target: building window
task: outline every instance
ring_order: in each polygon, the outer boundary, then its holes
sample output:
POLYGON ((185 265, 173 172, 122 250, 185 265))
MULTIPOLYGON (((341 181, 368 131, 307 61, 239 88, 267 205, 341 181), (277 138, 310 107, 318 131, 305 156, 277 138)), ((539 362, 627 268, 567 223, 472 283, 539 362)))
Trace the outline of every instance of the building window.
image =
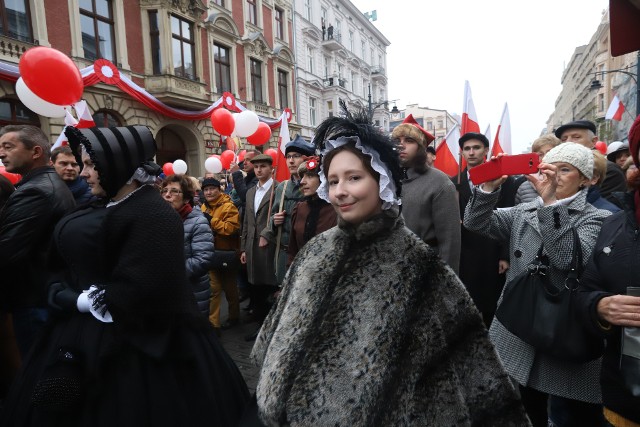
POLYGON ((281 109, 288 107, 288 73, 284 71, 278 69, 277 73, 278 75, 278 94, 280 106, 281 109))
POLYGON ((97 127, 117 127, 122 126, 120 119, 115 115, 107 111, 98 111, 92 115, 97 127))
POLYGON ((263 103, 262 86, 262 63, 254 59, 250 60, 251 75, 252 97, 255 102, 263 103))
POLYGON ((219 6, 224 7, 225 7, 225 3, 224 0, 213 0, 213 3, 219 6))
POLYGON ((324 57, 324 64, 325 78, 328 78, 330 70, 329 69, 330 65, 330 61, 329 57, 325 56, 324 57))
POLYGON ((282 40, 284 40, 284 11, 281 9, 276 7, 275 10, 275 31, 276 37, 282 40))
POLYGON ((161 73, 161 58, 160 39, 160 35, 158 21, 158 13, 154 10, 148 11, 150 33, 151 55, 152 60, 153 74, 156 75, 161 73))
POLYGON ((432 131, 433 129, 433 123, 432 121, 428 121, 427 124, 427 130, 432 131))
POLYGON ((370 64, 373 65, 374 59, 374 50, 372 47, 370 50, 370 64))
POLYGON ((308 71, 309 73, 313 73, 314 71, 314 53, 312 48, 308 46, 307 47, 308 67, 308 71))
POLYGON ((311 0, 304 0, 304 4, 305 16, 308 21, 311 21, 312 17, 311 0))
POLYGON ((248 14, 248 21, 252 24, 257 26, 258 24, 258 17, 257 0, 247 0, 248 14))
POLYGON ((29 5, 28 7, 29 0, 0 0, 0 33, 8 37, 19 40, 29 42, 33 42, 29 5))
POLYGON ((356 74, 352 72, 351 75, 351 92, 355 94, 357 90, 357 87, 356 74))
POLYGON ((0 126, 3 126, 13 124, 28 124, 40 127, 40 123, 39 116, 27 108, 19 101, 15 99, 6 98, 4 99, 0 99, 0 126))
POLYGON ((602 112, 605 111, 604 94, 598 94, 598 112, 602 112))
POLYGON ((321 14, 322 22, 327 23, 327 9, 324 7, 322 7, 321 10, 321 14))
POLYGON ((314 98, 309 98, 309 122, 310 126, 316 126, 316 99, 314 98))
POLYGON ((353 52, 354 52, 354 33, 353 31, 349 31, 349 43, 350 51, 353 52))
POLYGON ((361 57, 364 62, 365 59, 366 49, 366 45, 365 41, 361 41, 361 57))
POLYGON ((82 40, 85 58, 91 60, 95 60, 99 58, 104 58, 116 63, 115 47, 114 22, 113 18, 112 3, 110 0, 80 0, 80 20, 82 35, 82 40))
POLYGON ((214 43, 214 58, 216 81, 216 85, 217 89, 220 93, 225 92, 231 92, 231 72, 230 49, 214 43))
POLYGON ((334 28, 334 38, 338 39, 341 43, 342 42, 341 37, 341 21, 338 19, 336 19, 336 24, 334 28))
POLYGON ((438 129, 442 129, 444 127, 444 123, 443 120, 438 120, 437 123, 438 129))
POLYGON ((195 47, 192 23, 176 16, 172 15, 171 18, 172 44, 174 75, 190 79, 195 79, 195 47))

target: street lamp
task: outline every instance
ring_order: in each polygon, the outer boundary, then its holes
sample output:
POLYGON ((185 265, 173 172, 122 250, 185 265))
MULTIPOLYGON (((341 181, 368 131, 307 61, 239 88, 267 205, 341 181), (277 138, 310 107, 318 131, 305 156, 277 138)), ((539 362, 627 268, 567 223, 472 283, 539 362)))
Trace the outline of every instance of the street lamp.
POLYGON ((368 108, 369 118, 372 123, 373 121, 373 111, 383 105, 387 108, 388 102, 394 102, 394 105, 390 113, 393 114, 398 114, 399 110, 396 105, 394 101, 396 100, 387 101, 387 100, 377 103, 373 104, 372 101, 371 90, 371 86, 369 83, 368 88, 368 108))
POLYGON ((619 69, 600 71, 594 72, 594 80, 592 81, 589 90, 598 90, 602 88, 602 84, 600 82, 596 77, 597 74, 604 74, 617 72, 625 74, 631 77, 636 84, 636 118, 640 113, 640 82, 638 78, 640 75, 640 51, 638 51, 637 57, 636 68, 636 72, 635 74, 627 70, 629 69, 619 69))

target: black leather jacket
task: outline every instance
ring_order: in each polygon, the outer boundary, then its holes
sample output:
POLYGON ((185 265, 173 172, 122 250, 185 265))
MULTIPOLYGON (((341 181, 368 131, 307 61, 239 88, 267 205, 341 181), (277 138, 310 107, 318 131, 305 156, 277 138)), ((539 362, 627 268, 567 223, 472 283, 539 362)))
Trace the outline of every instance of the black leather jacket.
POLYGON ((76 206, 72 193, 52 167, 42 167, 30 171, 16 186, 16 191, 11 195, 0 214, 0 307, 7 309, 18 307, 33 307, 46 306, 46 287, 48 280, 48 256, 50 251, 52 232, 57 221, 76 206))

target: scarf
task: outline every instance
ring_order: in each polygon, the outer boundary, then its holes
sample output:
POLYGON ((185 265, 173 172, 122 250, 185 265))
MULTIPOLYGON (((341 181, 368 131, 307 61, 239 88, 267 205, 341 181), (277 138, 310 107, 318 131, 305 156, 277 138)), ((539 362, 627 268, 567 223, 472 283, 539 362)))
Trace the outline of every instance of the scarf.
POLYGON ((193 208, 190 204, 187 203, 181 208, 177 211, 182 219, 184 221, 191 212, 192 212, 193 208))

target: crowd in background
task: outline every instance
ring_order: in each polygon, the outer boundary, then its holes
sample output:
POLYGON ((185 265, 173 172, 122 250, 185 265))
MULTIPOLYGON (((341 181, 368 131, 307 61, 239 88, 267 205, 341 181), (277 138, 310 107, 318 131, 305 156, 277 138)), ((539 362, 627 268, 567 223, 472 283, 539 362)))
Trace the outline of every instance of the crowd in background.
POLYGON ((640 219, 640 121, 635 122, 626 141, 611 142, 605 156, 595 150, 596 126, 586 119, 569 123, 533 142, 532 150, 542 161, 536 174, 503 177, 476 185, 468 172, 488 161, 489 141, 483 134, 469 132, 458 140, 466 168, 452 179, 433 167, 433 137, 410 116, 389 135, 382 135, 361 117, 348 115, 321 123, 313 142, 298 136, 285 146, 286 165, 275 165, 272 157, 253 149, 222 174, 162 176, 153 161, 155 142, 145 127, 68 131, 70 145, 52 150, 39 128, 6 125, 0 132, 0 158, 8 171, 24 175, 16 187, 0 175, 0 316, 2 425, 68 425, 69 419, 82 424, 102 413, 104 426, 127 417, 144 423, 149 420, 131 409, 111 414, 119 390, 139 395, 138 408, 156 408, 163 400, 169 407, 155 415, 153 425, 170 425, 178 419, 204 425, 199 405, 211 402, 219 407, 218 425, 387 425, 406 420, 408 425, 459 425, 640 426, 640 247, 637 242, 640 219), (604 350, 588 360, 569 360, 537 345, 510 328, 502 304, 513 285, 538 261, 552 290, 574 296, 571 317, 604 350), (215 337, 240 324, 241 318, 257 327, 244 339, 255 342, 253 357, 263 370, 252 402, 241 376, 215 337), (581 286, 569 289, 566 276, 577 268, 581 286), (291 178, 278 183, 273 168, 287 167, 291 178), (228 303, 228 318, 221 319, 222 295, 228 303), (248 316, 240 316, 242 301, 247 301, 248 316), (577 249, 581 255, 579 266, 571 263, 577 249), (207 374, 198 379, 193 367, 207 374), (112 378, 128 378, 118 386, 112 378))

